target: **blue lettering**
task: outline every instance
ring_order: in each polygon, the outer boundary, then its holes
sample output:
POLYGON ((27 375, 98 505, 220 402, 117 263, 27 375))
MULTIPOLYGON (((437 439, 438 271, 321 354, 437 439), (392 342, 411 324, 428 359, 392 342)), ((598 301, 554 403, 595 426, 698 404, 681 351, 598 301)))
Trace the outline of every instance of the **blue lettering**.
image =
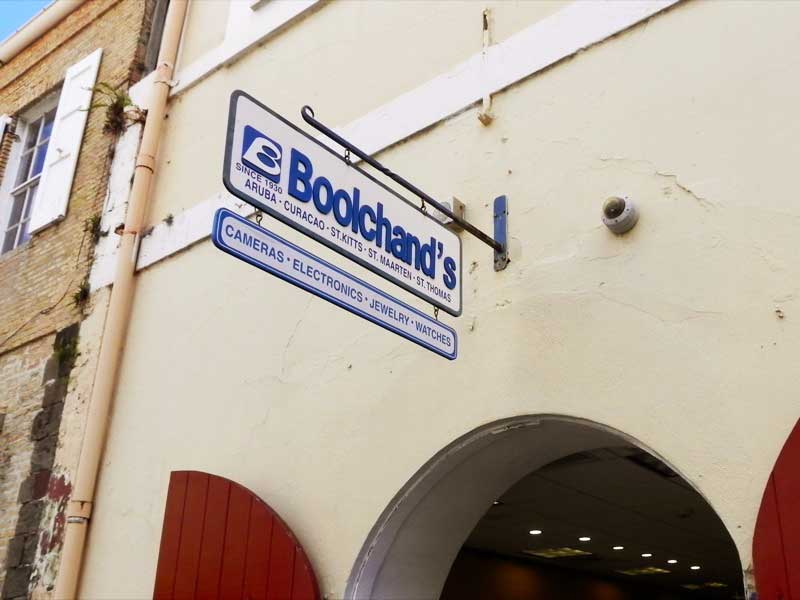
MULTIPOLYGON (((314 168, 310 158, 296 149, 291 149, 288 185, 288 194, 304 204, 312 200, 318 214, 326 215, 332 212, 337 223, 344 228, 350 228, 353 232, 395 258, 411 266, 436 281, 438 260, 443 260, 443 282, 447 289, 452 290, 457 286, 457 271, 455 258, 443 256, 443 244, 433 237, 426 243, 399 225, 394 225, 386 214, 384 205, 380 202, 373 206, 361 203, 360 188, 354 187, 351 192, 336 188, 330 180, 323 176, 314 177, 314 168)), ((292 204, 287 199, 285 207, 290 213, 321 231, 326 231, 327 227, 322 220, 292 204)), ((444 290, 437 289, 437 295, 444 297, 449 296, 444 290)))
POLYGON ((444 268, 444 275, 443 279, 445 284, 448 289, 454 289, 456 285, 456 273, 455 275, 456 264, 454 259, 450 257, 446 257, 443 262, 444 268))
POLYGON ((311 199, 312 193, 312 187, 310 182, 313 172, 313 167, 309 158, 295 149, 291 149, 290 170, 288 189, 289 194, 302 202, 307 202, 311 199), (298 183, 302 184, 302 190, 299 188, 298 183))
POLYGON ((343 190, 337 190, 333 196, 333 210, 336 221, 342 226, 345 227, 349 225, 353 212, 353 206, 349 195, 343 190), (339 210, 342 204, 344 204, 344 211, 343 213, 339 210))
POLYGON ((322 214, 326 214, 330 212, 334 202, 333 188, 329 180, 324 177, 319 177, 314 181, 313 188, 313 196, 314 204, 319 212, 322 214), (321 195, 321 190, 325 189, 325 194, 324 203, 321 195))
MULTIPOLYGON (((368 231, 365 218, 368 215, 373 224, 377 224, 376 214, 372 208, 368 205, 364 205, 359 212, 357 225, 360 230, 360 232, 366 241, 370 242, 376 239, 377 231, 375 227, 368 231)), ((357 219, 353 219, 355 223, 357 219)))
POLYGON ((402 260, 407 263, 411 263, 407 258, 406 243, 406 231, 400 226, 394 226, 393 231, 394 237, 391 242, 391 253, 397 258, 402 260))

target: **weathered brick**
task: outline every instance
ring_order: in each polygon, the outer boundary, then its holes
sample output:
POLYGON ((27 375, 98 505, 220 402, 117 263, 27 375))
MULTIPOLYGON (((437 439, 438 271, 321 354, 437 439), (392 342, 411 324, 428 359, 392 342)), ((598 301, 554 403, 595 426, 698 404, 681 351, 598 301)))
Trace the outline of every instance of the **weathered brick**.
POLYGON ((54 434, 45 439, 42 443, 36 445, 31 455, 30 464, 32 470, 45 469, 49 469, 52 467, 56 449, 58 435, 54 434))
POLYGON ((42 382, 45 385, 56 380, 58 378, 59 368, 59 362, 58 357, 54 355, 49 359, 45 365, 43 377, 42 382))
POLYGON ((57 434, 60 423, 60 419, 63 409, 63 402, 58 402, 50 405, 41 410, 35 417, 31 431, 31 440, 41 440, 53 434, 57 434))
POLYGON ((26 536, 16 536, 9 541, 6 557, 6 568, 16 567, 22 564, 25 545, 26 536))
POLYGON ((48 381, 44 386, 43 401, 43 406, 47 407, 62 401, 65 397, 68 385, 68 378, 61 376, 56 379, 48 381))
POLYGON ((46 469, 36 471, 27 477, 20 487, 20 491, 18 497, 18 502, 22 504, 28 502, 42 498, 47 492, 51 471, 46 469))
POLYGON ((8 546, 8 551, 6 559, 6 567, 9 568, 32 565, 34 561, 38 539, 38 535, 32 534, 26 535, 18 535, 11 539, 8 546))
POLYGON ((38 500, 22 504, 18 516, 16 530, 17 534, 28 534, 37 532, 43 507, 44 501, 38 500))
POLYGON ((26 597, 32 568, 28 566, 7 569, 3 590, 3 598, 12 598, 20 596, 26 597))

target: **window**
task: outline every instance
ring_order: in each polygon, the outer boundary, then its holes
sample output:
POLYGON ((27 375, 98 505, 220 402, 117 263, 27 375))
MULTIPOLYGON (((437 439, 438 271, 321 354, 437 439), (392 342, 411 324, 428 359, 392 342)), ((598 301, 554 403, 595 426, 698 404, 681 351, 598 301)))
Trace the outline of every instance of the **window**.
MULTIPOLYGON (((10 194, 10 212, 4 232, 1 253, 5 253, 27 241, 30 237, 28 226, 32 207, 35 200, 51 134, 55 115, 54 107, 38 118, 28 123, 20 121, 16 129, 22 133, 23 146, 16 165, 16 174, 10 194)), ((8 176, 14 176, 14 165, 10 165, 8 176)))
POLYGON ((17 115, 17 124, 7 164, 0 182, 0 254, 4 254, 26 242, 34 234, 59 222, 66 216, 75 172, 93 92, 103 50, 99 48, 66 69, 61 89, 43 98, 30 108, 24 110, 17 115))

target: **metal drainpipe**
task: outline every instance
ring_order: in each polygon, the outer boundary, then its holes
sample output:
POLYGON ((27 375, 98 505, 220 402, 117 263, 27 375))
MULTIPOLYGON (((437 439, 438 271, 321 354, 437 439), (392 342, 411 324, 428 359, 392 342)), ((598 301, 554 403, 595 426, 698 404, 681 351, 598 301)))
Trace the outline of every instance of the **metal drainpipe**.
POLYGON ((108 426, 110 409, 132 304, 135 268, 140 241, 140 235, 149 202, 149 190, 174 70, 174 66, 186 12, 188 0, 171 0, 165 22, 152 94, 135 169, 126 219, 118 250, 117 265, 90 402, 85 433, 73 489, 67 509, 64 543, 54 595, 56 599, 71 599, 76 598, 88 525, 92 510, 95 488, 108 426))

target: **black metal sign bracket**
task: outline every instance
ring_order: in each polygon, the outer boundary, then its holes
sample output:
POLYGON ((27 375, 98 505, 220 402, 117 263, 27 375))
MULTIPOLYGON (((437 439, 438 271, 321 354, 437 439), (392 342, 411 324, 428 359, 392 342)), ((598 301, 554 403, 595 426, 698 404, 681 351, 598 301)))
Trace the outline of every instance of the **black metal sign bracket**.
POLYGON ((302 118, 313 127, 344 148, 348 159, 351 152, 384 175, 419 197, 423 202, 429 204, 484 243, 493 248, 494 252, 494 267, 496 271, 505 269, 509 261, 507 243, 507 201, 505 196, 498 197, 494 203, 494 237, 490 236, 459 216, 455 214, 446 206, 440 203, 401 176, 396 174, 363 151, 339 135, 315 118, 314 111, 310 106, 306 105, 301 110, 302 118))

